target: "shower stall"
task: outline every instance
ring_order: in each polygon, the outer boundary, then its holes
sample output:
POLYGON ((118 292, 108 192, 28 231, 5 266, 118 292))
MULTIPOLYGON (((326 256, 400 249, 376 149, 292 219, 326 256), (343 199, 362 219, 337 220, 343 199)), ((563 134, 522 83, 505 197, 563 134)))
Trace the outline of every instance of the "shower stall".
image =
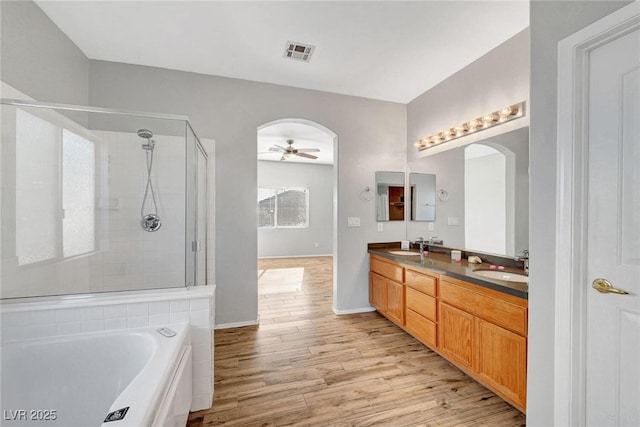
POLYGON ((207 153, 185 116, 126 112, 118 110, 2 99, 1 104, 0 186, 2 191, 0 210, 1 236, 0 297, 4 299, 182 287, 207 284, 207 240, 206 231, 207 153))

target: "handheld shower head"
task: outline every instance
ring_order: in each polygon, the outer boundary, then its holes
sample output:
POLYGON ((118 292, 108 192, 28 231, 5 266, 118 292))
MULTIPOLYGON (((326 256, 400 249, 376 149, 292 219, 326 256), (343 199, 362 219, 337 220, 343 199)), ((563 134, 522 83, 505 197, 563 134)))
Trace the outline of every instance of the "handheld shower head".
POLYGON ((145 150, 149 151, 153 151, 153 150, 155 146, 155 142, 151 139, 153 136, 153 132, 147 129, 140 129, 136 132, 138 136, 147 140, 146 144, 142 144, 142 148, 145 150))
POLYGON ((153 134, 149 129, 139 129, 136 134, 141 138, 146 139, 146 143, 141 145, 146 152, 147 174, 147 181, 142 203, 140 211, 142 228, 146 231, 153 232, 157 231, 161 225, 161 221, 158 215, 158 209, 154 191, 151 179, 151 175, 152 171, 155 143, 153 139, 152 140, 153 134), (144 210, 146 201, 149 194, 150 193, 155 212, 145 215, 144 210))

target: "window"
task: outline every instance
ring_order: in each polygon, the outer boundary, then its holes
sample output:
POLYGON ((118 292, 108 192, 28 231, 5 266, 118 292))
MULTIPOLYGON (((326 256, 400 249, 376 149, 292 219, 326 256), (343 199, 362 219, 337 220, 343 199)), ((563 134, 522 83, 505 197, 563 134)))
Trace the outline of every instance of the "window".
POLYGON ((309 197, 309 192, 307 188, 295 188, 258 188, 258 195, 257 208, 258 228, 304 228, 308 227, 308 215, 309 209, 308 205, 309 197))
POLYGON ((70 257, 93 251, 95 246, 95 150, 94 143, 63 128, 62 172, 63 204, 63 257, 70 257))
POLYGON ((26 265, 59 258, 67 258, 95 251, 95 143, 34 115, 18 109, 16 115, 16 254, 19 265, 26 265))

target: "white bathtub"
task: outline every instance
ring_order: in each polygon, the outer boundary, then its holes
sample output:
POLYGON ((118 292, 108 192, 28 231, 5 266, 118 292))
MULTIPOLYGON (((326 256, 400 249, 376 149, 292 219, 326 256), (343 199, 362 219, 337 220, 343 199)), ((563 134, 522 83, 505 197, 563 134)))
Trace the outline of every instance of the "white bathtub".
POLYGON ((46 339, 19 341, 3 344, 1 355, 1 415, 0 422, 2 426, 25 426, 29 425, 82 427, 95 426, 113 427, 132 426, 184 426, 191 405, 192 373, 189 325, 171 325, 170 329, 176 332, 175 336, 167 337, 159 333, 156 328, 134 329, 101 333, 76 335, 46 339), (124 418, 116 421, 106 421, 108 414, 127 408, 124 418))

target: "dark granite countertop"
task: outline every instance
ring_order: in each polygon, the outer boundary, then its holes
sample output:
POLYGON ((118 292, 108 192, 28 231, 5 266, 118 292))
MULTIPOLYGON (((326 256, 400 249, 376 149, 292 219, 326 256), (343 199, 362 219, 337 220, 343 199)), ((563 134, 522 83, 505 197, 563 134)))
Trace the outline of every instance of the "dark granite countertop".
MULTIPOLYGON (((449 254, 429 252, 429 256, 425 258, 424 263, 420 262, 419 251, 414 249, 410 250, 417 255, 396 255, 389 252, 392 251, 400 251, 400 245, 370 244, 368 251, 369 253, 401 263, 407 266, 427 270, 433 273, 443 275, 462 280, 484 287, 522 298, 528 299, 528 284, 526 283, 507 281, 488 278, 479 275, 473 270, 489 270, 491 264, 488 262, 477 264, 468 263, 465 258, 460 262, 456 262, 452 260, 449 254)), ((523 270, 510 267, 505 267, 504 271, 524 274, 523 270)))

